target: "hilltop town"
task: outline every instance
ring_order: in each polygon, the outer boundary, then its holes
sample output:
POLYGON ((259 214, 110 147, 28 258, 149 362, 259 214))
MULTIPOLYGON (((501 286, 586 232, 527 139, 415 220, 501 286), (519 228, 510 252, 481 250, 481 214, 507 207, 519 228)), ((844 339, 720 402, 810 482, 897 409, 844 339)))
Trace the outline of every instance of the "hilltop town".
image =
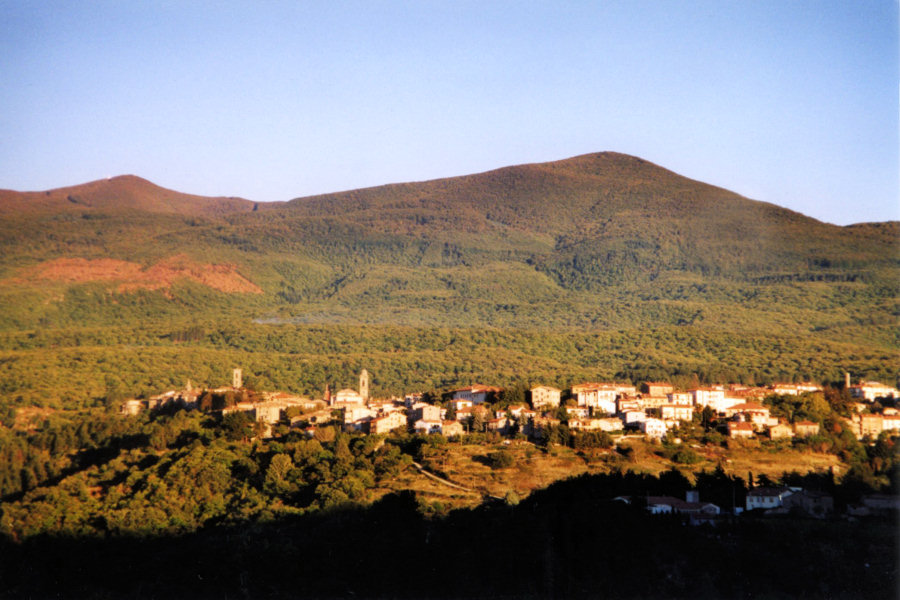
MULTIPOLYGON (((243 414, 256 424, 261 437, 270 438, 299 428, 311 437, 319 427, 338 425, 343 431, 370 434, 385 434, 396 431, 453 438, 466 434, 486 432, 508 437, 522 435, 532 440, 545 439, 561 426, 576 434, 583 432, 601 432, 612 435, 639 434, 650 440, 660 440, 683 424, 697 421, 731 438, 764 437, 770 439, 807 438, 819 434, 821 423, 802 419, 791 420, 775 416, 763 400, 776 396, 797 396, 824 391, 822 386, 814 383, 777 383, 763 388, 733 383, 681 390, 666 382, 644 382, 639 385, 617 382, 590 382, 577 384, 566 390, 540 384, 522 392, 521 402, 511 401, 503 388, 478 384, 447 391, 439 396, 420 393, 380 399, 370 396, 370 375, 365 369, 360 373, 358 389, 345 388, 333 393, 328 386, 319 400, 284 392, 252 391, 243 387, 242 369, 232 371, 232 386, 195 390, 189 381, 183 391, 172 390, 145 400, 129 399, 121 405, 122 414, 176 407, 214 412, 220 415, 243 414)), ((879 382, 863 381, 852 385, 848 373, 844 384, 852 399, 850 414, 842 418, 859 440, 876 438, 884 431, 900 431, 900 410, 893 405, 900 395, 897 389, 879 382)))

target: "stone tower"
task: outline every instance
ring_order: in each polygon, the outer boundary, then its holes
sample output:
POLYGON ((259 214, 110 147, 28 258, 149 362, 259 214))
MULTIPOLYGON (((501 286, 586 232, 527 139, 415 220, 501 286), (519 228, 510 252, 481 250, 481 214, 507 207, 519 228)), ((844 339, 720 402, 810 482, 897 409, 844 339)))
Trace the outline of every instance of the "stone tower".
POLYGON ((360 375, 359 388, 359 393, 363 400, 364 401, 368 401, 369 397, 369 375, 366 369, 363 369, 360 375))
POLYGON ((851 379, 850 374, 849 372, 845 372, 845 389, 849 389, 851 386, 851 379))
POLYGON ((239 368, 234 368, 233 371, 233 376, 232 387, 237 389, 242 387, 242 370, 239 368))

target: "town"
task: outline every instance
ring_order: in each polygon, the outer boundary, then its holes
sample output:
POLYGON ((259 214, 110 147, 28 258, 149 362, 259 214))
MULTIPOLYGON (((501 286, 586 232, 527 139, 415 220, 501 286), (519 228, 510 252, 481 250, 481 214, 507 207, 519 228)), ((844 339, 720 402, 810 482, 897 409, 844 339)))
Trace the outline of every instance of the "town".
MULTIPOLYGON (((773 396, 798 396, 823 392, 823 387, 813 383, 785 383, 762 387, 728 384, 677 390, 667 382, 644 382, 637 386, 624 382, 580 383, 566 390, 540 384, 525 391, 525 402, 511 402, 499 386, 473 385, 436 395, 415 393, 380 400, 370 395, 370 375, 365 369, 360 373, 358 389, 343 388, 333 393, 327 385, 321 398, 312 399, 284 392, 260 392, 244 388, 242 370, 235 368, 230 386, 198 390, 189 381, 183 390, 174 390, 146 399, 129 399, 120 406, 123 415, 137 415, 143 410, 200 410, 223 418, 239 414, 261 439, 276 439, 295 431, 312 439, 319 430, 338 428, 343 432, 366 435, 405 433, 459 439, 470 434, 486 434, 494 441, 506 439, 556 443, 561 426, 571 436, 603 435, 612 447, 626 439, 638 437, 652 443, 681 443, 676 434, 685 423, 700 422, 729 439, 785 440, 811 438, 820 434, 821 423, 802 419, 790 421, 772 415, 764 400, 773 396)), ((850 416, 841 419, 858 440, 871 443, 883 432, 900 433, 900 410, 894 405, 900 395, 897 389, 877 382, 863 381, 853 385, 847 373, 844 386, 852 399, 850 416)), ((752 509, 778 514, 799 510, 805 514, 820 517, 834 513, 833 499, 827 494, 794 486, 763 485, 750 490, 743 505, 729 507, 733 514, 752 509)), ((681 514, 695 523, 716 519, 724 507, 699 500, 696 490, 688 491, 684 499, 665 496, 638 498, 623 496, 613 499, 627 503, 638 502, 652 514, 681 514)), ((848 515, 887 514, 900 507, 895 497, 876 494, 864 497, 858 505, 847 507, 848 515)))
MULTIPOLYGON (((580 383, 565 391, 543 384, 529 389, 524 402, 501 406, 503 388, 477 384, 445 392, 438 399, 419 392, 380 400, 370 396, 370 375, 364 368, 360 374, 358 389, 344 388, 334 393, 326 386, 322 399, 312 399, 284 392, 260 392, 244 389, 242 369, 233 369, 231 386, 197 391, 188 380, 185 390, 171 390, 145 400, 129 399, 121 405, 121 414, 137 414, 142 410, 154 410, 168 406, 219 412, 222 416, 241 412, 260 425, 260 436, 268 438, 278 434, 278 425, 301 429, 310 436, 322 425, 339 424, 344 431, 381 435, 397 430, 440 435, 450 438, 473 432, 493 432, 503 436, 522 434, 531 439, 542 439, 551 428, 565 424, 570 431, 603 432, 611 434, 638 433, 652 440, 659 440, 682 423, 690 422, 698 415, 711 421, 730 438, 766 437, 773 439, 813 436, 819 433, 820 423, 803 420, 788 423, 772 415, 761 400, 772 395, 797 395, 822 391, 823 387, 814 383, 781 383, 765 387, 725 384, 679 391, 666 382, 642 382, 639 387, 629 383, 580 383)), ((900 396, 897 389, 878 382, 866 381, 853 385, 846 373, 845 386, 854 400, 853 413, 846 421, 859 439, 875 438, 884 431, 900 431, 900 410, 892 405, 900 396)))

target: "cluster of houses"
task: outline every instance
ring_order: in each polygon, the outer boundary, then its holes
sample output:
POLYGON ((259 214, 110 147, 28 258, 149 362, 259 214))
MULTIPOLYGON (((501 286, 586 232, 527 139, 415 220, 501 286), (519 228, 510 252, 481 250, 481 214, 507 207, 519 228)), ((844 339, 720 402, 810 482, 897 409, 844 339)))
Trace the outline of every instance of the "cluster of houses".
MULTIPOLYGON (((831 517, 836 513, 834 497, 826 492, 806 489, 794 486, 766 486, 749 489, 743 506, 733 506, 721 507, 713 503, 701 501, 697 490, 687 490, 684 500, 671 496, 617 496, 613 501, 643 506, 651 515, 680 515, 688 518, 692 524, 713 523, 724 511, 739 515, 745 511, 753 511, 758 514, 773 515, 797 514, 817 518, 831 517)), ((900 497, 887 494, 868 494, 860 497, 857 503, 846 506, 846 514, 851 517, 870 516, 890 516, 900 513, 900 497)))
MULTIPOLYGON (((760 402, 770 394, 795 395, 822 390, 814 383, 778 384, 767 387, 753 387, 736 384, 703 387, 682 391, 665 382, 645 382, 639 388, 628 383, 584 383, 572 386, 568 393, 551 386, 540 385, 530 389, 530 404, 515 404, 498 409, 493 406, 504 390, 495 386, 475 385, 446 392, 441 403, 427 402, 422 394, 409 394, 402 398, 374 399, 370 397, 370 375, 365 369, 360 373, 358 389, 342 389, 333 394, 327 385, 322 399, 311 399, 283 392, 243 393, 237 400, 218 408, 222 413, 243 412, 266 425, 271 436, 271 426, 281 422, 314 433, 317 427, 339 420, 343 430, 375 434, 382 434, 397 430, 454 437, 470 432, 495 432, 502 435, 520 433, 536 439, 543 438, 551 428, 566 424, 570 430, 604 432, 638 431, 650 439, 661 439, 671 430, 693 420, 695 413, 701 411, 715 419, 722 431, 732 438, 750 438, 763 435, 773 439, 814 436, 819 432, 819 424, 811 421, 781 422, 760 402)), ((878 413, 870 411, 877 400, 890 405, 900 394, 895 388, 870 381, 851 387, 848 374, 847 385, 852 396, 861 400, 851 421, 859 437, 876 436, 883 431, 900 429, 900 411, 880 405, 878 413)), ((173 403, 189 408, 199 407, 201 395, 188 383, 185 390, 168 392, 146 400, 128 400, 122 407, 123 413, 134 414, 143 409, 154 409, 173 403)), ((234 396, 243 390, 241 369, 234 369, 231 386, 203 391, 234 396)))

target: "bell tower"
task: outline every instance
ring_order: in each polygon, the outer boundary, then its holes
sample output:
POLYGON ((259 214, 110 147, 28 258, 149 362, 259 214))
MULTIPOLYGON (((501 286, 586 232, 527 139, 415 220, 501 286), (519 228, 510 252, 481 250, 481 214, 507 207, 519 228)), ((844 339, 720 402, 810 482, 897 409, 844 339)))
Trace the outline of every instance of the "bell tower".
POLYGON ((360 375, 359 386, 359 393, 362 398, 364 402, 369 400, 369 374, 367 370, 363 369, 360 375))
POLYGON ((238 389, 242 387, 242 369, 236 367, 233 371, 233 375, 232 388, 238 389))

